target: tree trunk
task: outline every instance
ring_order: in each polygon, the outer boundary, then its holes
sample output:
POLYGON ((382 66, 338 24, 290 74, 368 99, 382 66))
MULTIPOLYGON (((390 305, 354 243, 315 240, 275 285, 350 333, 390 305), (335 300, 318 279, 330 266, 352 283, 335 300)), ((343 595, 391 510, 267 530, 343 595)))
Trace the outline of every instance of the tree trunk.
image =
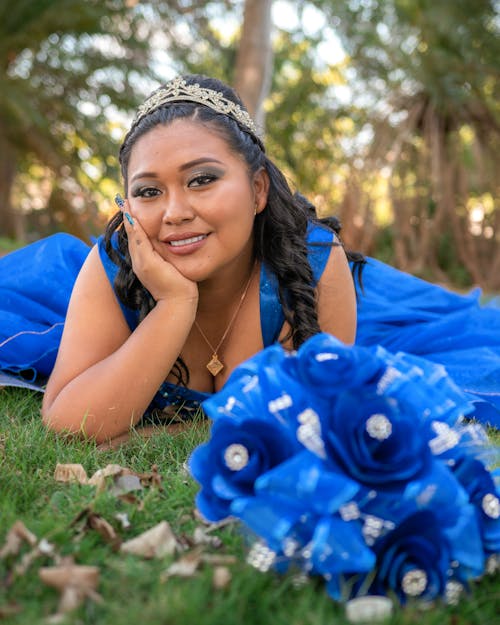
POLYGON ((254 119, 258 129, 263 135, 265 127, 265 113, 263 107, 263 103, 269 92, 271 84, 272 70, 271 17, 272 0, 245 0, 244 16, 240 41, 236 60, 234 86, 254 119))
POLYGON ((19 225, 20 217, 16 219, 16 215, 13 208, 11 199, 12 189, 16 173, 16 164, 17 160, 15 151, 2 133, 0 128, 0 236, 11 238, 18 238, 20 231, 19 225))

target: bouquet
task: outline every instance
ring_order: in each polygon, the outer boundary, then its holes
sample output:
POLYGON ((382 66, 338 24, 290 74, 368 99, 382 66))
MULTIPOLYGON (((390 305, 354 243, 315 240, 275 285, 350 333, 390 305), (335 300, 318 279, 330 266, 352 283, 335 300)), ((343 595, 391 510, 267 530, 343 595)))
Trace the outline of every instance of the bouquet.
POLYGON ((279 345, 269 347, 236 369, 222 390, 204 403, 204 409, 213 422, 209 441, 195 449, 189 461, 190 471, 201 487, 196 499, 199 510, 207 520, 217 521, 230 516, 238 518, 255 538, 248 560, 260 570, 297 571, 301 574, 324 577, 328 593, 337 601, 363 595, 396 595, 402 603, 415 596, 427 602, 441 597, 452 601, 470 582, 498 566, 500 550, 500 470, 491 468, 499 458, 483 427, 463 417, 473 415, 473 407, 440 366, 404 353, 391 354, 382 348, 349 347, 327 334, 318 334, 303 344, 297 352, 287 352, 279 345))

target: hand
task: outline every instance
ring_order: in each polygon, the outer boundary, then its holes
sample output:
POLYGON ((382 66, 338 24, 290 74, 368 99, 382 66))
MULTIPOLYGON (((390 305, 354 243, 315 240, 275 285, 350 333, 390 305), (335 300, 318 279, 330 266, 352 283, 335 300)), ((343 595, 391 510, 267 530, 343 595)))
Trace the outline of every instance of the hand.
POLYGON ((134 272, 138 278, 156 301, 171 299, 189 300, 198 303, 198 287, 196 283, 186 278, 170 263, 163 258, 154 248, 137 218, 132 216, 133 225, 125 215, 131 215, 129 202, 125 199, 122 210, 124 216, 123 221, 128 236, 128 247, 134 272))

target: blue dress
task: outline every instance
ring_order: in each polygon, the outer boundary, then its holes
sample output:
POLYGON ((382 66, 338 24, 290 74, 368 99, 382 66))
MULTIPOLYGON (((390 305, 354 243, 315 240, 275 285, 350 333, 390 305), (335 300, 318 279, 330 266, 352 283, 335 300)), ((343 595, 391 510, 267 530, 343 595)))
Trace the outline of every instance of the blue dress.
MULTIPOLYGON (((363 272, 363 285, 358 287, 358 322, 357 343, 366 346, 378 344, 393 352, 405 351, 444 365, 453 379, 469 396, 476 406, 476 418, 500 428, 500 308, 495 300, 482 307, 478 289, 467 295, 459 295, 397 270, 374 259, 369 258, 363 272)), ((90 249, 85 243, 67 234, 57 234, 27 246, 0 259, 0 385, 3 373, 23 378, 23 383, 41 384, 52 370, 61 336, 66 311, 74 281, 90 249)), ((277 340, 284 318, 277 295, 277 287, 275 277, 262 265, 260 277, 260 312, 263 341, 265 348, 277 340)), ((165 382, 156 394, 145 419, 155 419, 166 407, 183 405, 182 417, 186 418, 207 398, 206 394, 165 382)), ((311 225, 308 232, 308 249, 315 282, 320 278, 328 258, 333 233, 321 227, 311 225)), ((112 284, 117 268, 104 251, 102 237, 98 242, 100 256, 107 274, 112 284)), ((131 330, 137 325, 136 313, 122 305, 122 310, 131 330)))

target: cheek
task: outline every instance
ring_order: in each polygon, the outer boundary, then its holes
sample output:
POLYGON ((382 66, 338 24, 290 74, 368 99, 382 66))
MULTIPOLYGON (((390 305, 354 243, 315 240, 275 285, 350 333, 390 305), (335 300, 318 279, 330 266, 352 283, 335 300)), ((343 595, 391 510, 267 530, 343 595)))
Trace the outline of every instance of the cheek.
POLYGON ((136 204, 135 207, 133 202, 131 202, 131 211, 133 216, 138 220, 148 236, 152 236, 157 233, 161 225, 161 211, 157 210, 150 206, 146 207, 136 204))

